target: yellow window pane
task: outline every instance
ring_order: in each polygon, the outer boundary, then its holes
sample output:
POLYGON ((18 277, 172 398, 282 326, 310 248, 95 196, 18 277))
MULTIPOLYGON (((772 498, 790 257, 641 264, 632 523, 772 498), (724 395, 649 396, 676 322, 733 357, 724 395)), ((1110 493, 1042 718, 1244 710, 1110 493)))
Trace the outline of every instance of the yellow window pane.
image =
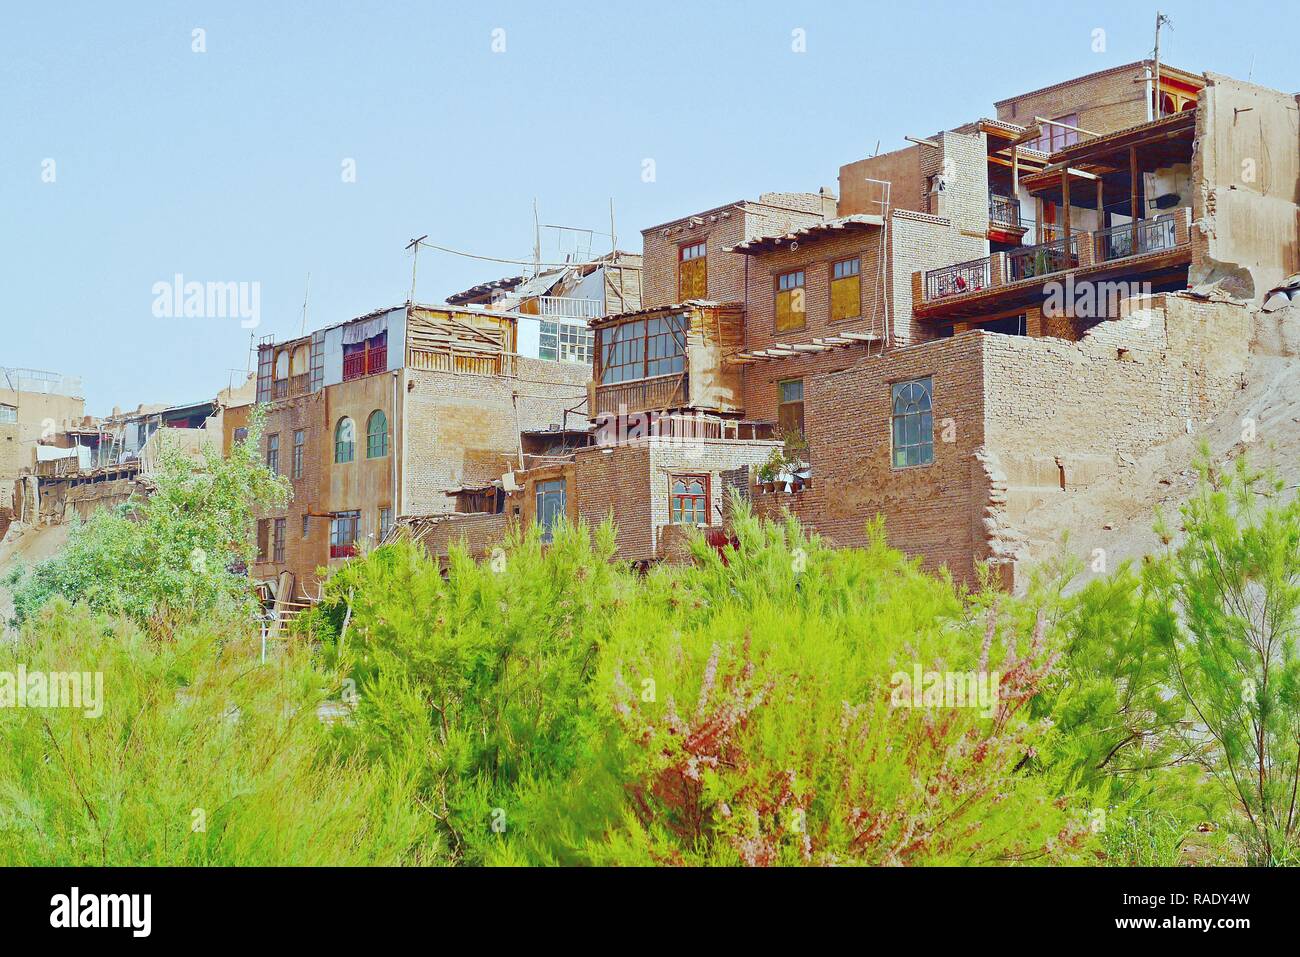
POLYGON ((857 317, 861 315, 860 276, 855 275, 833 280, 831 286, 831 320, 839 320, 857 317))
POLYGON ((707 298, 707 259, 703 257, 679 262, 679 296, 680 300, 707 298))
POLYGON ((776 330, 781 331, 793 330, 803 328, 805 324, 804 299, 804 291, 802 287, 791 290, 781 290, 776 293, 775 306, 776 330))

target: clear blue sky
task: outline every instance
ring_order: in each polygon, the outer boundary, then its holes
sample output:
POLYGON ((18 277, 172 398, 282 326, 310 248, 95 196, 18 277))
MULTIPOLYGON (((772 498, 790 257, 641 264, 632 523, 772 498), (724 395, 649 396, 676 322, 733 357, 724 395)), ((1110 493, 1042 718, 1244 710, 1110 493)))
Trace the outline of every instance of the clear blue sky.
MULTIPOLYGON (((247 359, 248 333, 235 319, 154 318, 152 285, 181 272, 187 280, 261 283, 261 334, 296 335, 307 272, 311 273, 310 326, 324 325, 406 299, 411 269, 404 243, 416 235, 473 252, 513 259, 531 255, 533 197, 544 220, 605 230, 613 197, 622 245, 638 249, 641 227, 767 190, 810 190, 835 183, 839 164, 904 145, 903 134, 923 135, 993 113, 992 101, 1150 54, 1155 5, 1124 3, 807 3, 731 2, 475 3, 387 2, 59 3, 5 3, 0 58, 0 277, 4 289, 0 365, 46 368, 83 377, 90 412, 211 397, 247 359), (191 52, 193 29, 205 29, 206 53, 191 52), (641 181, 644 158, 655 159, 656 182, 641 181), (806 53, 791 50, 795 28, 806 30, 806 53), (1106 53, 1092 52, 1095 28, 1106 30, 1106 53), (492 52, 492 30, 505 30, 505 53, 492 52), (356 162, 356 183, 341 181, 346 158, 356 162), (55 159, 55 183, 41 182, 46 159, 55 159)), ((1183 68, 1232 74, 1292 92, 1300 88, 1293 3, 1162 3, 1174 26, 1163 34, 1162 57, 1183 68)), ((513 269, 423 251, 418 296, 428 302, 513 269)))

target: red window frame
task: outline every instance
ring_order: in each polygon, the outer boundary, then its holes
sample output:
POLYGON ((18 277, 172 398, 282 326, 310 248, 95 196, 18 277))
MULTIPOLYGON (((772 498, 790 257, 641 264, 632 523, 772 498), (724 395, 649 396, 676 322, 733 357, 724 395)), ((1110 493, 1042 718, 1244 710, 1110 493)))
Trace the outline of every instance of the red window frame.
POLYGON ((669 494, 668 503, 670 524, 709 525, 709 507, 711 487, 711 475, 707 473, 682 473, 669 475, 669 494), (699 481, 703 487, 703 494, 696 494, 688 491, 679 493, 674 488, 680 481, 689 489, 690 483, 699 481), (691 504, 690 514, 694 520, 685 522, 686 508, 675 508, 679 501, 684 502, 689 500, 691 504))

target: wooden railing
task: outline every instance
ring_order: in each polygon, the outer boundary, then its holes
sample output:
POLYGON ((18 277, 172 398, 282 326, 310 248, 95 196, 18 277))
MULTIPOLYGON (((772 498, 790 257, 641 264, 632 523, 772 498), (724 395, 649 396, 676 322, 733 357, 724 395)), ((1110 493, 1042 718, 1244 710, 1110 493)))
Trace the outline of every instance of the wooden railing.
POLYGON ((76 455, 52 459, 43 460, 36 463, 35 474, 41 477, 61 477, 78 475, 80 471, 79 459, 76 455))
POLYGON ((1019 202, 1014 198, 990 193, 989 202, 989 215, 990 223, 1003 226, 1020 227, 1020 217, 1019 202))
POLYGON ((685 405, 689 394, 687 373, 669 375, 596 386, 595 414, 617 414, 621 411, 635 412, 675 408, 685 405))
POLYGON ((603 305, 600 299, 548 296, 538 296, 539 316, 546 318, 563 318, 582 319, 599 318, 603 313, 603 305))
POLYGON ((1078 255, 1078 235, 1038 245, 1020 248, 1006 253, 1006 279, 1008 283, 1046 275, 1077 267, 1079 262, 1078 255))
POLYGON ((926 272, 924 296, 926 301, 930 301, 987 288, 991 284, 990 261, 989 256, 979 259, 944 267, 926 272))
POLYGON ((362 352, 356 352, 349 355, 345 355, 343 361, 343 381, 348 381, 366 375, 366 354, 362 352))
POLYGON ((436 351, 409 349, 408 354, 408 367, 417 370, 491 376, 515 376, 515 357, 512 353, 486 352, 453 349, 436 351))
POLYGON ((278 400, 305 394, 309 388, 310 376, 308 372, 285 379, 275 380, 272 385, 272 399, 278 400))

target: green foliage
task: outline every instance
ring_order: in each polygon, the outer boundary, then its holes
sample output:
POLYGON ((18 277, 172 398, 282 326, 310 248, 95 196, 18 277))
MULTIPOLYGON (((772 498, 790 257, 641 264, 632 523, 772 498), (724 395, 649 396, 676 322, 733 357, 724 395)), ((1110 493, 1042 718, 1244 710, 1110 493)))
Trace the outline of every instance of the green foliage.
MULTIPOLYGON (((1204 458, 1197 464, 1202 477, 1196 493, 1181 509, 1184 537, 1178 545, 1167 544, 1166 554, 1150 568, 1151 591, 1164 603, 1155 621, 1156 635, 1170 657, 1172 687, 1187 708, 1186 721, 1179 726, 1179 736, 1189 754, 1205 769, 1239 812, 1238 828, 1251 861, 1262 864, 1297 863, 1300 820, 1296 791, 1300 785, 1300 661, 1296 654, 1296 632, 1300 607, 1300 498, 1283 499, 1281 482, 1251 468, 1243 456, 1229 470, 1217 470, 1204 458)), ((1163 521, 1159 527, 1168 544, 1173 538, 1163 521)))
POLYGON ((333 652, 355 681, 358 700, 350 741, 358 754, 397 765, 409 760, 419 765, 422 799, 437 818, 457 862, 481 864, 500 849, 502 829, 520 828, 521 795, 568 776, 589 744, 590 716, 583 703, 599 644, 634 587, 634 579, 610 562, 614 549, 613 527, 604 526, 593 535, 560 523, 545 550, 536 531, 514 536, 493 560, 478 565, 462 551, 453 551, 445 580, 420 547, 404 542, 383 546, 341 570, 328 584, 323 612, 341 625, 333 652))
POLYGON ((410 769, 367 765, 336 756, 329 728, 317 718, 317 706, 340 686, 304 646, 261 666, 254 639, 218 640, 210 629, 185 629, 165 643, 149 637, 128 619, 107 617, 57 600, 25 627, 17 644, 0 646, 0 673, 73 672, 103 675, 97 709, 77 708, 2 707, 0 717, 0 865, 245 865, 380 864, 432 862, 439 854, 430 819, 415 803, 410 769))
POLYGON ((146 499, 95 512, 87 522, 73 521, 66 547, 57 555, 28 569, 16 568, 5 579, 13 594, 16 623, 25 622, 56 595, 113 615, 122 614, 165 630, 213 617, 224 618, 248 613, 251 597, 247 575, 233 569, 254 559, 254 507, 281 504, 288 498, 288 481, 266 470, 258 454, 262 416, 256 413, 246 440, 236 445, 228 459, 210 446, 204 447, 200 464, 173 445, 163 444, 154 489, 146 499))
POLYGON ((0 667, 103 672, 106 712, 0 708, 0 863, 449 863, 463 865, 728 865, 1105 863, 1122 866, 1294 861, 1300 698, 1294 634, 1300 603, 1300 505, 1242 462, 1225 474, 1204 465, 1202 487, 1183 510, 1181 539, 1164 529, 1165 552, 1077 588, 1070 562, 1044 565, 1024 596, 965 590, 888 547, 878 520, 862 549, 831 549, 793 520, 761 521, 733 499, 734 548, 692 541, 693 564, 637 571, 616 559, 615 529, 556 526, 552 544, 518 529, 482 563, 456 548, 443 568, 409 540, 381 546, 341 567, 328 582, 323 603, 297 620, 287 652, 265 665, 237 618, 214 617, 237 607, 247 585, 223 569, 197 584, 145 552, 169 549, 172 564, 196 541, 225 553, 251 546, 250 502, 279 494, 248 448, 231 472, 168 466, 156 497, 134 516, 104 514, 76 532, 64 561, 12 576, 26 592, 20 645, 0 651, 0 667), (986 676, 995 698, 964 702, 912 693, 916 674, 986 676), (201 488, 214 489, 232 516, 208 516, 201 488), (101 560, 122 598, 85 573, 101 560), (203 809, 207 831, 190 829, 195 808, 203 809))
POLYGON ((739 509, 734 520, 739 546, 720 555, 700 546, 695 569, 661 569, 650 577, 629 614, 618 616, 596 685, 598 708, 625 759, 628 797, 619 827, 587 845, 593 863, 766 864, 921 864, 1058 862, 1079 860, 1092 838, 1081 815, 1021 767, 1045 728, 1023 709, 1052 663, 1040 633, 1000 636, 996 618, 971 616, 951 582, 926 575, 886 544, 878 522, 864 550, 830 550, 791 520, 782 526, 761 522, 739 509), (999 699, 991 708, 902 706, 893 693, 896 673, 911 674, 914 665, 943 672, 1000 670, 999 699))

